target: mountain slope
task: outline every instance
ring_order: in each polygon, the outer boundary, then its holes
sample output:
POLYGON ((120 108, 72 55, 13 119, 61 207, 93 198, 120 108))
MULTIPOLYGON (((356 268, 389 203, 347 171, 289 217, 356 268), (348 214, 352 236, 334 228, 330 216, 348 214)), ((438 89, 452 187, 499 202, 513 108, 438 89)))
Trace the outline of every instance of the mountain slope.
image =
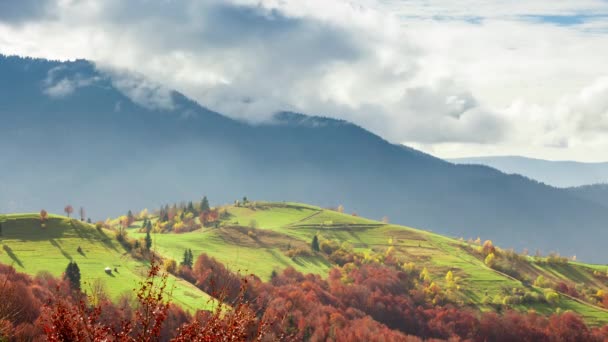
MULTIPOLYGON (((583 316, 589 324, 600 325, 608 323, 608 310, 598 306, 594 295, 599 290, 608 291, 606 283, 606 266, 587 265, 561 259, 523 256, 497 248, 495 252, 497 263, 491 267, 485 262, 481 243, 460 241, 422 230, 367 219, 298 203, 255 202, 244 206, 225 205, 217 209, 227 213, 216 228, 209 227, 186 233, 154 233, 155 249, 165 257, 181 261, 185 249, 190 248, 195 255, 205 253, 215 258, 233 270, 246 274, 252 273, 267 281, 289 266, 305 274, 312 273, 327 278, 330 268, 343 263, 337 250, 361 254, 365 260, 382 260, 389 255, 405 268, 427 269, 429 276, 428 282, 434 282, 461 306, 473 307, 483 311, 511 308, 524 312, 533 309, 539 313, 547 315, 560 310, 572 310, 583 316), (558 303, 547 303, 542 299, 550 288, 560 287, 569 293, 562 292, 558 303), (316 235, 320 241, 321 252, 311 252, 311 242, 316 235), (455 284, 449 285, 446 276, 447 272, 452 272, 455 284), (540 275, 545 281, 537 281, 540 275)), ((136 222, 128 235, 142 239, 145 235, 136 222)))
POLYGON ((515 173, 531 178, 556 187, 572 187, 598 183, 604 183, 608 182, 608 162, 600 163, 586 163, 570 161, 551 161, 536 159, 514 156, 499 156, 495 157, 478 157, 451 159, 449 161, 459 164, 477 164, 489 166, 510 174, 515 173))
POLYGON ((458 166, 408 148, 391 144, 355 125, 342 121, 290 113, 279 114, 273 123, 253 126, 232 120, 204 108, 175 92, 164 92, 148 86, 141 80, 99 72, 87 61, 61 62, 3 57, 0 62, 0 119, 5 129, 0 136, 0 152, 3 162, 0 172, 0 212, 36 211, 43 207, 57 212, 67 203, 85 206, 95 219, 120 213, 126 208, 158 207, 164 201, 173 202, 186 198, 195 199, 206 193, 215 201, 224 203, 241 196, 312 203, 325 207, 343 204, 347 210, 375 218, 387 216, 393 221, 465 238, 491 236, 503 246, 539 248, 546 252, 553 250, 590 261, 605 262, 608 255, 602 247, 608 233, 604 228, 608 213, 603 206, 520 176, 510 175, 483 166, 458 166))
POLYGON ((590 185, 568 188, 568 191, 574 195, 581 198, 585 200, 592 201, 599 204, 604 206, 608 209, 608 184, 594 184, 590 185))
MULTIPOLYGON (((90 293, 100 283, 108 294, 112 299, 117 299, 125 292, 131 293, 145 278, 149 264, 132 258, 120 244, 115 240, 113 231, 98 230, 92 225, 52 214, 42 228, 38 214, 10 214, 0 216, 0 263, 11 265, 19 272, 35 275, 41 272, 48 272, 57 277, 61 277, 70 261, 77 261, 82 277, 82 290, 90 293), (108 266, 113 270, 109 274, 104 271, 108 266)), ((209 296, 184 280, 171 276, 168 283, 172 288, 172 301, 190 311, 206 308, 211 303, 209 296)))

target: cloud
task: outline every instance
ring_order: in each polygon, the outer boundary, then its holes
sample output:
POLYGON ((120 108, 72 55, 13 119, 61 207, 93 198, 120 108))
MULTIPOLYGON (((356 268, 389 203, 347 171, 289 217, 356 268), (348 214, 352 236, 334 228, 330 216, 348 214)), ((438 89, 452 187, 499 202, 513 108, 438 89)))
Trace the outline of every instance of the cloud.
MULTIPOLYGON (((603 15, 608 14, 608 3, 600 0, 561 1, 531 0, 526 2, 466 0, 462 2, 431 0, 394 1, 372 0, 236 0, 180 1, 158 0, 55 0, 52 20, 32 19, 17 25, 0 25, 0 52, 62 59, 79 57, 92 60, 113 79, 113 84, 134 101, 150 108, 173 109, 171 89, 176 89, 210 108, 239 119, 257 122, 267 120, 278 110, 288 110, 348 119, 394 142, 406 142, 448 156, 507 152, 535 156, 560 155, 564 158, 606 159, 600 147, 608 146, 603 100, 606 96, 602 76, 608 76, 605 59, 608 54, 608 25, 603 15), (115 70, 131 70, 127 75, 115 70)), ((67 96, 84 81, 56 77, 47 87, 48 96, 67 96)), ((23 15, 10 15, 15 21, 23 15)))
POLYGON ((0 23, 4 22, 10 24, 21 24, 28 21, 45 19, 50 17, 54 14, 55 6, 55 2, 52 0, 24 0, 12 1, 8 0, 6 1, 0 1, 0 23))
MULTIPOLYGON (((135 74, 129 71, 121 70, 103 69, 102 67, 101 71, 110 78, 113 86, 120 91, 132 101, 140 105, 149 109, 168 110, 172 110, 175 108, 173 100, 173 91, 160 84, 150 81, 143 76, 135 74)), ((120 111, 121 107, 120 103, 115 106, 115 111, 120 111)))
POLYGON ((62 67, 56 67, 48 71, 46 78, 43 83, 43 93, 53 98, 62 98, 73 94, 76 89, 89 86, 98 80, 99 80, 99 77, 88 77, 78 74, 66 76, 62 76, 62 72, 66 70, 62 67))

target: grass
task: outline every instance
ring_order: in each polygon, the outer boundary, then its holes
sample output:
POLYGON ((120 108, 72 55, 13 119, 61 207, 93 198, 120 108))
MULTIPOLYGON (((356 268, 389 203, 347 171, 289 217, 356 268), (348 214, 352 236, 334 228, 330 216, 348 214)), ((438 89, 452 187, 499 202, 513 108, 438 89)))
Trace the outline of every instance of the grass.
MULTIPOLYGON (((17 271, 33 275, 43 272, 48 272, 57 277, 61 276, 70 260, 77 261, 82 277, 82 286, 85 291, 93 282, 98 280, 102 282, 111 298, 115 299, 125 292, 131 293, 146 276, 148 269, 147 263, 133 259, 113 237, 113 233, 109 231, 98 231, 93 226, 77 220, 50 214, 45 227, 42 229, 38 214, 12 214, 2 217, 2 236, 0 236, 0 262, 14 266, 17 271), (110 275, 105 272, 106 267, 118 270, 110 275), (80 246, 82 253, 77 252, 80 246)), ((168 284, 173 290, 172 301, 191 311, 208 307, 210 297, 192 285, 169 275, 168 284), (195 301, 188 293, 194 293, 198 297, 195 301)))
MULTIPOLYGON (((184 234, 153 234, 153 248, 162 256, 181 261, 185 249, 192 249, 194 256, 204 252, 217 259, 231 269, 244 274, 252 273, 267 281, 272 272, 292 267, 301 272, 318 274, 325 277, 332 265, 321 253, 291 258, 285 254, 290 248, 310 251, 310 243, 314 235, 318 235, 321 241, 327 239, 347 244, 356 251, 382 253, 391 247, 401 260, 414 263, 418 269, 426 268, 434 282, 445 287, 445 273, 452 271, 460 284, 459 298, 466 304, 485 311, 494 309, 483 303, 485 297, 503 296, 517 289, 542 293, 542 289, 533 287, 486 266, 482 257, 472 251, 477 246, 426 231, 367 219, 317 207, 292 203, 257 202, 255 207, 225 206, 231 216, 218 228, 207 228, 184 234)), ((69 229, 69 220, 54 215, 51 221, 56 222, 58 230, 41 230, 32 217, 12 215, 5 219, 30 227, 19 232, 19 224, 8 224, 9 235, 2 236, 3 244, 8 244, 11 250, 0 253, 0 262, 8 263, 20 261, 27 272, 33 274, 41 270, 48 270, 57 275, 63 271, 70 257, 76 260, 89 278, 108 277, 100 273, 106 265, 120 265, 121 279, 105 279, 114 296, 132 288, 146 266, 125 256, 118 244, 79 222, 69 229), (84 249, 85 255, 76 255, 77 243, 84 249), (35 262, 25 261, 29 258, 35 262)), ((592 288, 608 291, 606 284, 594 275, 594 270, 604 274, 608 269, 607 265, 589 265, 578 262, 569 262, 563 265, 550 264, 530 257, 525 261, 520 261, 514 266, 523 278, 532 282, 540 275, 553 282, 563 281, 571 285, 583 283, 592 288)), ((516 305, 515 309, 522 311, 533 309, 542 314, 548 314, 561 310, 571 310, 580 314, 590 325, 608 324, 608 311, 590 304, 562 296, 560 302, 554 306, 548 304, 516 305)), ((191 286, 174 280, 176 284, 174 294, 176 302, 186 304, 204 302, 207 296, 191 286)), ((132 228, 130 237, 142 238, 146 235, 132 228)), ((139 227, 142 222, 136 222, 133 227, 139 227)))
MULTIPOLYGON (((175 259, 178 263, 182 260, 185 249, 192 249, 194 255, 205 253, 215 258, 233 270, 245 274, 254 274, 265 280, 269 279, 273 270, 278 271, 288 267, 293 267, 297 270, 304 273, 326 274, 331 266, 323 257, 315 256, 290 258, 284 254, 289 244, 306 248, 300 241, 285 235, 275 234, 269 237, 262 232, 257 234, 257 238, 253 239, 242 231, 227 227, 218 229, 209 229, 181 234, 152 234, 153 242, 153 249, 165 257, 175 259)), ((132 237, 143 238, 145 233, 131 233, 132 237)))

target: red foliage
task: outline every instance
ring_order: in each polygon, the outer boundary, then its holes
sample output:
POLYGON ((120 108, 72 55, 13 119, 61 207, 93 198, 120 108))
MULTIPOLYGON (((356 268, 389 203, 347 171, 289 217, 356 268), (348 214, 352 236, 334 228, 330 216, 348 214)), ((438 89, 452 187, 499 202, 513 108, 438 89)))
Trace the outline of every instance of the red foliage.
MULTIPOLYGON (((17 273, 10 267, 0 265, 0 337, 6 336, 15 340, 36 340, 43 336, 50 341, 243 341, 247 340, 266 341, 276 340, 349 341, 419 341, 423 339, 486 341, 602 341, 608 339, 608 327, 591 329, 575 314, 568 312, 547 317, 533 313, 523 314, 513 311, 482 314, 463 308, 430 304, 416 277, 389 265, 377 264, 351 264, 331 270, 327 280, 317 275, 305 275, 288 268, 266 283, 253 276, 243 279, 207 255, 200 255, 192 270, 183 268, 178 271, 184 278, 231 306, 228 310, 219 304, 213 312, 199 312, 193 317, 169 303, 166 297, 166 276, 160 274, 159 268, 154 262, 147 277, 137 292, 137 306, 131 307, 126 300, 91 305, 82 294, 70 292, 68 285, 48 275, 41 275, 33 279, 25 275, 17 273)), ((557 284, 561 290, 569 290, 569 286, 557 284)))

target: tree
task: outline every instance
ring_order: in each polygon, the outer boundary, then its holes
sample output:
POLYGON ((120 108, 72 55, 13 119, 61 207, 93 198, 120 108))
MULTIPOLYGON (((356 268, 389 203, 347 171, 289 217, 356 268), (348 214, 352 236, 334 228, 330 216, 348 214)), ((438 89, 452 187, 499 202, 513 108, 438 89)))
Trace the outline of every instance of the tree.
POLYGON ((189 268, 192 268, 193 264, 193 255, 191 249, 186 249, 184 252, 184 256, 181 265, 183 265, 189 268))
POLYGON ((70 287, 74 290, 80 290, 81 286, 81 282, 80 284, 81 278, 80 269, 75 261, 70 261, 70 262, 67 267, 64 275, 64 279, 69 281, 70 287))
POLYGON ((427 283, 431 281, 431 279, 428 271, 426 267, 424 267, 419 276, 420 279, 427 283))
POLYGON ((80 217, 81 221, 83 221, 84 222, 86 217, 86 213, 84 207, 80 207, 79 210, 80 217))
POLYGON ((64 212, 67 214, 68 218, 69 218, 71 214, 72 214, 74 209, 73 208, 71 205, 67 205, 64 209, 64 212))
POLYGON ((206 196, 205 195, 201 201, 200 208, 201 212, 205 212, 210 210, 209 202, 206 196))
POLYGON ((150 250, 152 246, 152 240, 150 234, 150 230, 147 230, 145 238, 145 244, 146 250, 150 250))
POLYGON ((445 278, 447 283, 451 282, 455 281, 454 280, 453 272, 451 271, 452 270, 448 271, 445 278))
POLYGON ((319 242, 317 235, 316 234, 313 238, 311 245, 312 250, 316 252, 318 252, 320 251, 319 242))
POLYGON ((192 201, 189 201, 187 207, 187 211, 193 213, 194 213, 195 209, 194 211, 194 207, 192 201))
POLYGON ((482 248, 482 250, 483 254, 487 256, 487 255, 495 253, 496 250, 491 240, 486 240, 483 245, 482 248))
POLYGON ((489 253, 491 254, 488 254, 484 261, 487 266, 491 268, 494 267, 494 266, 496 262, 495 258, 496 258, 494 253, 489 253))
POLYGON ((152 225, 151 220, 148 220, 146 224, 146 232, 150 232, 152 229, 152 225))
POLYGON ((135 220, 134 216, 131 210, 129 210, 127 214, 127 221, 128 219, 127 227, 132 225, 135 220))
POLYGON ((48 218, 48 214, 46 210, 42 209, 40 212, 40 217, 41 225, 44 229, 45 226, 45 223, 48 218))

